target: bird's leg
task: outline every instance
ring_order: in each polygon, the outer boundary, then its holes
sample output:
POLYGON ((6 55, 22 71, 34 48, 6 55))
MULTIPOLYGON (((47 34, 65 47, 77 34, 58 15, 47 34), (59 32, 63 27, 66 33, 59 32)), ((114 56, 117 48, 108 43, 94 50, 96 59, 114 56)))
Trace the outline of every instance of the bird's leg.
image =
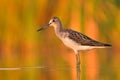
POLYGON ((80 57, 78 52, 76 55, 76 63, 77 69, 80 65, 80 57))
POLYGON ((80 80, 80 61, 79 50, 76 55, 76 70, 77 80, 80 80))

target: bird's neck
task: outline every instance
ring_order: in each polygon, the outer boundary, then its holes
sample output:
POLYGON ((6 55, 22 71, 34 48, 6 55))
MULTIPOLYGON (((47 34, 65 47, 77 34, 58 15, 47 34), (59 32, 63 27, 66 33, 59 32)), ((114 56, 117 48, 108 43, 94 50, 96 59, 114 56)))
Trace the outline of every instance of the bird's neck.
POLYGON ((55 24, 54 26, 55 32, 55 34, 59 37, 62 30, 63 30, 62 25, 60 22, 59 24, 55 24))

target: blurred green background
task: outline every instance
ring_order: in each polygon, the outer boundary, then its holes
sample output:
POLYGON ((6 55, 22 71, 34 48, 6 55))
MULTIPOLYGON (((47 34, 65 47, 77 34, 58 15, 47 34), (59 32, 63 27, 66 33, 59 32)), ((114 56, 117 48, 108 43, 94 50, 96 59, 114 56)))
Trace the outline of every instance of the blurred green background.
POLYGON ((75 63, 75 55, 73 51, 65 46, 55 35, 53 27, 51 27, 41 32, 37 32, 36 30, 44 25, 48 23, 51 17, 55 16, 59 17, 62 21, 64 27, 73 29, 89 36, 96 40, 112 44, 112 48, 108 49, 100 49, 92 50, 88 52, 84 52, 80 54, 81 62, 81 80, 120 80, 120 0, 0 0, 0 68, 21 68, 23 69, 13 70, 0 70, 0 80, 76 80, 75 63), (22 68, 24 67, 28 67, 28 68, 22 68), (29 67, 33 67, 34 68, 29 68, 29 67))

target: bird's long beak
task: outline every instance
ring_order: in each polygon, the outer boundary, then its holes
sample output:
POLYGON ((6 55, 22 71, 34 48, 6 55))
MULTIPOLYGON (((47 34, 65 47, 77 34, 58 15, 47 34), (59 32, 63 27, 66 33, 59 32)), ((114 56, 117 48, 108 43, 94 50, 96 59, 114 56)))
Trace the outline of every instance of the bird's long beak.
POLYGON ((49 24, 46 25, 37 30, 38 31, 44 30, 45 29, 49 27, 51 25, 49 24))

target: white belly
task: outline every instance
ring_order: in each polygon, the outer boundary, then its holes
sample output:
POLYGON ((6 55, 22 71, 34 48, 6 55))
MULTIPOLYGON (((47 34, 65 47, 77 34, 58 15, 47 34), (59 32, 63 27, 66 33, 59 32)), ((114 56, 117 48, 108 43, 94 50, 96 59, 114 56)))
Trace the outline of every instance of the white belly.
POLYGON ((80 50, 78 51, 83 51, 93 49, 95 47, 87 46, 83 46, 80 44, 78 44, 74 41, 66 37, 67 38, 63 38, 61 39, 66 46, 74 50, 75 51, 80 50))

